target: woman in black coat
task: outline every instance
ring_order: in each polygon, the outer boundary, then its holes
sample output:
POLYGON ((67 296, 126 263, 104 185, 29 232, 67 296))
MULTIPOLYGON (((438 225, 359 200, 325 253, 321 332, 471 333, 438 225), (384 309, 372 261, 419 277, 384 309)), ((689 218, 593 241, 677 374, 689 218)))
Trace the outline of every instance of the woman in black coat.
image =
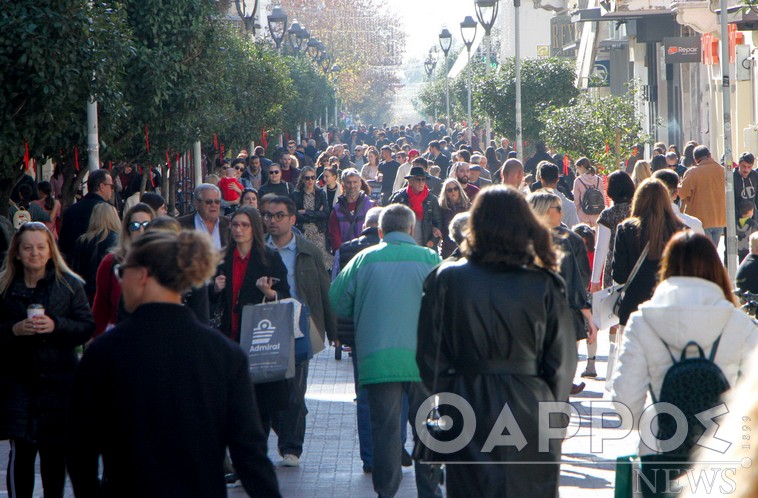
MULTIPOLYGON (((424 385, 435 393, 451 393, 459 395, 471 406, 477 426, 468 443, 459 451, 445 451, 430 447, 420 455, 431 461, 473 462, 447 466, 447 492, 449 497, 558 497, 561 440, 551 439, 548 451, 540 451, 538 445, 539 426, 537 416, 540 402, 565 402, 568 398, 577 361, 575 332, 563 282, 554 272, 558 264, 550 233, 535 217, 522 195, 511 187, 494 186, 481 191, 474 200, 468 227, 467 242, 462 246, 465 259, 440 265, 426 280, 419 319, 417 360, 424 385), (483 449, 493 427, 497 432, 496 421, 507 402, 526 443, 523 447, 496 445, 492 448, 483 449), (529 462, 529 465, 497 465, 503 463, 529 462)), ((432 435, 436 439, 446 442, 462 436, 461 429, 474 421, 464 421, 460 412, 447 404, 440 405, 440 415, 452 418, 452 429, 432 435)))
MULTIPOLYGON (((221 332, 239 344, 242 309, 245 305, 262 303, 266 297, 268 300, 290 298, 290 291, 287 278, 287 270, 278 252, 266 247, 264 241, 262 220, 258 211, 248 207, 241 207, 235 213, 230 224, 232 239, 214 284, 218 309, 222 310, 221 332)), ((270 414, 287 408, 289 398, 288 381, 284 380, 254 385, 263 423, 267 433, 270 426, 270 414)))
POLYGON ((631 217, 619 225, 616 232, 612 266, 612 275, 615 282, 623 284, 629 280, 631 273, 645 246, 649 244, 647 255, 634 279, 628 283, 619 311, 619 324, 625 326, 630 315, 638 309, 639 305, 652 297, 657 283, 657 276, 663 251, 667 243, 676 232, 686 228, 673 211, 668 189, 660 180, 650 178, 644 181, 636 189, 632 203, 631 217))
POLYGON ((36 454, 40 454, 42 479, 45 497, 62 498, 65 480, 64 448, 69 399, 78 358, 75 348, 85 343, 93 333, 94 321, 81 280, 67 266, 57 248, 53 236, 43 223, 32 222, 23 224, 12 240, 8 255, 10 263, 0 277, 0 419, 0 439, 10 439, 11 446, 7 476, 8 489, 13 497, 31 497, 33 492, 36 454), (29 305, 42 305, 37 311, 40 315, 30 318, 29 305))

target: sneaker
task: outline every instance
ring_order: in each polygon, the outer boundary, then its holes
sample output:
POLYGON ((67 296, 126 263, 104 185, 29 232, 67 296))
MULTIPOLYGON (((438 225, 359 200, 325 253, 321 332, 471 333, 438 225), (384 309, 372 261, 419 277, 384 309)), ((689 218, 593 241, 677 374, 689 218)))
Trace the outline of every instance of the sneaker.
POLYGON ((570 393, 571 395, 575 395, 581 393, 587 385, 583 382, 579 383, 581 384, 573 384, 570 393))
POLYGON ((236 473, 227 473, 229 474, 225 474, 225 480, 227 488, 232 488, 240 486, 240 481, 236 473))
POLYGON ((413 465, 413 461, 411 456, 405 448, 403 448, 401 456, 401 463, 403 467, 410 467, 413 465))
POLYGON ((597 377, 597 373, 593 364, 591 367, 589 364, 582 373, 579 375, 583 378, 595 378, 597 377))
POLYGON ((280 464, 285 467, 296 467, 300 466, 300 459, 298 456, 290 454, 285 454, 280 464))

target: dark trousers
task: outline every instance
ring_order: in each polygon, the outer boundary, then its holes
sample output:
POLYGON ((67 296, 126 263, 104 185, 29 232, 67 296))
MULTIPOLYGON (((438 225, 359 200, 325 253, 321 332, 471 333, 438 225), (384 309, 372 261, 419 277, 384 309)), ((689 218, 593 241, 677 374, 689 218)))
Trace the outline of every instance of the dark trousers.
MULTIPOLYGON (((408 394, 411 421, 415 420, 416 412, 426 396, 420 383, 384 383, 366 385, 370 410, 373 458, 373 467, 372 478, 374 489, 380 498, 390 498, 395 496, 399 488, 402 477, 401 461, 402 445, 400 435, 400 418, 403 402, 403 393, 408 394)), ((442 496, 439 486, 441 472, 419 462, 414 461, 417 491, 419 498, 428 498, 442 496)), ((412 426, 415 437, 415 428, 412 426)))
POLYGON ((306 416, 308 412, 305 402, 305 396, 307 389, 307 384, 309 361, 305 360, 296 364, 295 376, 290 385, 290 402, 286 410, 272 414, 271 419, 271 426, 278 437, 278 448, 281 455, 291 454, 300 457, 302 453, 306 427, 306 416))
POLYGON ((65 475, 65 454, 63 445, 44 445, 38 446, 32 443, 18 439, 11 439, 10 444, 10 450, 6 480, 9 498, 32 498, 35 481, 35 463, 38 452, 40 456, 40 469, 45 498, 62 498, 64 493, 65 475))

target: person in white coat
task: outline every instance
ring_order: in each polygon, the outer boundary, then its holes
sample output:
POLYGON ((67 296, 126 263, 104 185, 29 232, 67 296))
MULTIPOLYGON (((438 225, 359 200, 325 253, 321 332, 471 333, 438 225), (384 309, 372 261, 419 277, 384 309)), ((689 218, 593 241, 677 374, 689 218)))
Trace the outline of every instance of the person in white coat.
MULTIPOLYGON (((678 359, 687 343, 694 341, 701 346, 707 358, 716 339, 721 336, 714 362, 720 367, 731 387, 735 385, 740 374, 747 367, 750 354, 758 342, 758 327, 747 314, 736 307, 728 276, 709 237, 688 230, 675 235, 665 247, 659 276, 660 282, 651 300, 644 303, 631 316, 627 324, 612 379, 612 399, 623 404, 631 410, 636 426, 645 408, 652 403, 649 393, 649 388, 659 398, 664 377, 672 364, 672 356, 678 359)), ((644 456, 658 453, 661 448, 657 443, 652 448, 640 441, 639 454, 642 458, 643 475, 647 475, 644 456)), ((658 478, 658 486, 665 485, 665 479, 658 478)), ((653 422, 652 435, 656 433, 657 423, 653 422)), ((651 463, 649 470, 662 467, 651 463)))

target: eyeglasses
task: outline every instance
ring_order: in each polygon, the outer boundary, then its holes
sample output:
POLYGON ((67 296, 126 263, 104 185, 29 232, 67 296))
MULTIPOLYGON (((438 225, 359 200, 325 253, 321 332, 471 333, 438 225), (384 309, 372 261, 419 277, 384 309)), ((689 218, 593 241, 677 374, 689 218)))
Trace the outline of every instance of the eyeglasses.
POLYGON ((231 228, 234 229, 240 228, 243 229, 250 229, 252 225, 250 223, 240 222, 232 222, 231 224, 231 228))
POLYGON ((562 206, 552 206, 549 208, 555 209, 559 212, 562 212, 562 206))
POLYGON ((314 176, 305 176, 302 178, 306 181, 313 181, 317 178, 314 176))
POLYGON ((114 184, 112 183, 104 183, 101 185, 112 187, 110 188, 114 188, 114 184))
POLYGON ((270 220, 272 219, 278 222, 282 221, 282 220, 289 215, 285 212, 278 212, 274 214, 273 214, 269 212, 264 212, 261 217, 265 220, 270 220))
POLYGON ((454 187, 450 188, 446 188, 445 191, 447 193, 449 193, 458 192, 458 188, 454 187))
POLYGON ((276 175, 281 173, 281 171, 277 170, 271 170, 267 173, 270 175, 276 175))
POLYGON ((146 229, 150 223, 150 221, 146 221, 142 222, 132 222, 128 224, 128 230, 131 232, 136 232, 142 229, 146 229))
POLYGON ((136 265, 117 264, 113 266, 113 271, 114 275, 119 281, 123 279, 124 271, 128 268, 135 267, 136 265))
POLYGON ((242 167, 236 167, 234 168, 238 171, 241 171, 245 169, 242 167))
POLYGON ((424 177, 414 177, 410 179, 412 180, 410 181, 422 182, 426 183, 427 179, 424 177))
POLYGON ((201 201, 207 206, 215 205, 219 205, 221 204, 221 200, 219 199, 205 199, 201 201))

